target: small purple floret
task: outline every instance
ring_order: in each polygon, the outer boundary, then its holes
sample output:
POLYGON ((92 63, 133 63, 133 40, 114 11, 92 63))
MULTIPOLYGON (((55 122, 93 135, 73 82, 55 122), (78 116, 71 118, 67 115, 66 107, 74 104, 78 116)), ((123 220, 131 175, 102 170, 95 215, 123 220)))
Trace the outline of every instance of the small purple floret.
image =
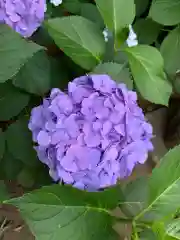
POLYGON ((11 27, 17 32, 21 34, 24 37, 30 37, 37 29, 41 24, 44 19, 44 13, 46 9, 46 1, 44 0, 0 0, 0 23, 4 23, 7 24, 11 27))
POLYGON ((142 109, 137 104, 137 96, 135 92, 127 90, 125 84, 118 84, 107 75, 91 75, 80 77, 69 83, 67 92, 65 93, 58 89, 52 89, 50 97, 44 100, 42 105, 34 108, 31 117, 29 124, 29 128, 33 134, 33 140, 38 144, 35 148, 38 154, 39 159, 49 167, 51 177, 56 181, 62 181, 67 184, 71 184, 75 187, 92 191, 107 187, 116 184, 118 180, 129 176, 137 163, 143 164, 146 160, 148 155, 148 151, 152 151, 153 147, 151 143, 152 133, 152 126, 146 122, 142 109))

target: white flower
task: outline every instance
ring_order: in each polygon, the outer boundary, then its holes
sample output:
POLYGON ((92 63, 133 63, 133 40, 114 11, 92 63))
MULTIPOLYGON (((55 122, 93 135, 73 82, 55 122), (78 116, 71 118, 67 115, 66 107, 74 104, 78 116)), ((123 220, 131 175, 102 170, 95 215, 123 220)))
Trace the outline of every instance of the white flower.
POLYGON ((61 4, 62 4, 62 0, 50 0, 50 4, 51 3, 55 6, 57 6, 61 4))
POLYGON ((126 41, 127 45, 130 47, 132 47, 138 45, 137 35, 135 33, 132 27, 132 25, 129 25, 129 35, 127 40, 126 41))
MULTIPOLYGON (((135 33, 132 27, 132 25, 129 25, 129 35, 126 41, 127 45, 130 47, 138 45, 137 35, 135 33)), ((103 31, 103 35, 104 35, 105 42, 108 42, 109 38, 111 35, 111 34, 107 28, 106 27, 103 31)))
POLYGON ((108 35, 108 29, 106 27, 103 31, 103 35, 104 35, 105 42, 108 42, 108 37, 109 33, 108 35))

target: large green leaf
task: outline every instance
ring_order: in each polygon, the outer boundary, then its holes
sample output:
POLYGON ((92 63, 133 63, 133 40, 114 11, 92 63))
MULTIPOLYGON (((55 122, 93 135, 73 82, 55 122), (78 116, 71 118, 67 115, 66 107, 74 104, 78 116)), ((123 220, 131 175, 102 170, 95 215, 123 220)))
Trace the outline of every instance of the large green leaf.
POLYGON ((161 28, 161 25, 153 21, 152 19, 148 18, 147 19, 141 18, 142 19, 138 19, 133 26, 133 28, 135 32, 137 35, 138 43, 143 44, 151 44, 156 41, 157 38, 161 28))
POLYGON ((180 27, 177 27, 167 35, 162 44, 160 50, 162 55, 164 59, 165 64, 165 68, 168 74, 174 76, 177 70, 180 70, 180 27))
POLYGON ((150 15, 153 19, 161 24, 166 25, 175 25, 179 23, 180 21, 180 1, 178 0, 154 0, 152 3, 152 5, 150 11, 150 15))
POLYGON ((128 66, 128 58, 124 51, 120 50, 116 52, 115 51, 114 58, 113 60, 117 63, 122 64, 127 64, 128 66))
POLYGON ((79 0, 63 0, 62 5, 64 7, 66 11, 74 14, 79 14, 81 9, 81 1, 79 0))
POLYGON ((152 229, 148 228, 144 229, 140 234, 140 240, 174 240, 177 239, 171 236, 167 235, 165 230, 164 223, 162 222, 158 222, 154 224, 153 223, 152 229))
POLYGON ((85 4, 81 4, 81 16, 82 16, 90 20, 95 23, 101 28, 103 29, 104 27, 104 23, 102 18, 97 8, 94 4, 88 3, 83 3, 85 4))
POLYGON ((122 211, 130 218, 132 218, 137 215, 144 209, 147 204, 148 194, 148 178, 146 177, 139 177, 141 178, 137 178, 136 180, 129 183, 128 183, 123 192, 126 200, 121 203, 120 201, 119 207, 120 206, 122 211))
POLYGON ((77 14, 79 15, 81 11, 81 7, 83 3, 87 3, 90 1, 88 0, 63 0, 62 5, 62 6, 66 11, 70 13, 77 14))
POLYGON ((150 0, 134 0, 136 7, 136 16, 141 16, 145 11, 148 7, 149 1, 150 0))
POLYGON ((120 197, 119 187, 107 190, 103 192, 90 193, 66 186, 54 185, 49 187, 45 187, 41 189, 25 195, 19 198, 10 200, 8 203, 12 204, 19 208, 23 217, 28 224, 33 233, 38 240, 60 240, 58 239, 65 240, 69 239, 78 240, 97 240, 101 239, 112 240, 118 239, 115 233, 112 229, 112 218, 109 214, 109 210, 116 206, 120 197))
POLYGON ((43 49, 42 47, 34 43, 21 38, 21 36, 6 25, 2 24, 0 24, 0 81, 1 83, 6 81, 14 76, 19 70, 22 66, 27 60, 28 58, 32 57, 34 53, 35 53, 41 49, 43 49))
POLYGON ((170 236, 175 238, 176 239, 180 239, 180 219, 175 219, 170 223, 169 223, 166 229, 166 233, 170 236))
POLYGON ((101 30, 97 27, 95 23, 92 22, 87 19, 80 16, 70 16, 72 17, 67 17, 52 19, 48 21, 46 25, 48 29, 49 33, 59 47, 61 49, 76 63, 85 69, 90 70, 98 64, 101 60, 105 52, 105 42, 101 30))
POLYGON ((135 7, 134 0, 106 0, 106 4, 104 1, 105 0, 95 0, 95 1, 100 12, 103 18, 105 23, 108 28, 109 29, 115 33, 116 39, 117 41, 120 37, 121 39, 121 33, 123 29, 128 27, 133 21, 135 16, 135 7))
POLYGON ((135 82, 136 85, 138 89, 143 97, 151 102, 158 104, 168 105, 169 98, 171 94, 172 90, 172 88, 170 84, 167 80, 163 71, 163 59, 159 51, 155 48, 150 46, 142 45, 137 45, 139 46, 128 48, 125 49, 125 50, 128 56, 130 65, 135 82))
POLYGON ((10 82, 5 82, 7 83, 1 83, 0 86, 0 120, 3 121, 9 120, 14 117, 16 116, 27 106, 30 99, 30 96, 26 93, 22 92, 18 89, 13 86, 10 82))
POLYGON ((13 84, 18 87, 22 88, 28 92, 33 93, 38 95, 42 95, 47 92, 50 88, 51 80, 51 72, 50 63, 49 59, 47 55, 44 51, 40 51, 34 55, 21 69, 18 73, 13 80, 13 84))
POLYGON ((28 122, 25 120, 27 119, 19 119, 14 123, 9 126, 5 133, 6 135, 6 137, 8 149, 10 152, 14 157, 15 158, 19 159, 25 163, 27 165, 33 166, 37 164, 38 162, 36 155, 36 153, 33 147, 32 139, 30 131, 28 129, 28 122))
POLYGON ((139 238, 141 240, 158 240, 157 236, 155 234, 151 229, 144 229, 141 233, 140 231, 139 238))
POLYGON ((163 218, 176 212, 176 211, 180 206, 180 145, 171 150, 161 159, 160 166, 154 169, 152 174, 149 180, 149 192, 148 203, 144 209, 140 213, 136 215, 135 220, 148 218, 148 220, 159 220, 163 218))
POLYGON ((112 62, 107 62, 109 63, 103 63, 98 65, 93 71, 93 73, 100 74, 106 74, 112 77, 112 79, 120 83, 125 83, 129 89, 131 89, 133 88, 133 84, 129 70, 129 69, 122 64, 120 64, 112 62))
POLYGON ((166 222, 164 221, 162 222, 154 222, 152 226, 152 229, 156 236, 156 239, 159 240, 170 240, 168 235, 166 233, 165 228, 166 222))

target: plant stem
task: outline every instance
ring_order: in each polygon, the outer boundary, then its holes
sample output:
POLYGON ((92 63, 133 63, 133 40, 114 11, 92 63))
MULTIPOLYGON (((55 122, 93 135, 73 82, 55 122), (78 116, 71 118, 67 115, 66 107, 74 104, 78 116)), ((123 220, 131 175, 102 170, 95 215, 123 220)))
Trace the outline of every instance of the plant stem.
POLYGON ((138 233, 136 229, 136 225, 135 221, 132 222, 133 234, 133 240, 139 240, 139 238, 138 233))
POLYGON ((151 227, 152 224, 145 223, 141 222, 139 222, 135 225, 142 227, 148 228, 152 228, 151 227))

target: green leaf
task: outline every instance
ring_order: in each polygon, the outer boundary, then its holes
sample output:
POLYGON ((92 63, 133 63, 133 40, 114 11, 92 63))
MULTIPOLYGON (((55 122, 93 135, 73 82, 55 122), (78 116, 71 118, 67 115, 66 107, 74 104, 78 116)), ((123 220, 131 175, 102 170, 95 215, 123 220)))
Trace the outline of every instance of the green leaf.
POLYGON ((143 230, 140 234, 140 240, 173 240, 177 239, 167 235, 164 228, 163 223, 159 222, 155 223, 156 227, 155 230, 153 225, 153 232, 151 228, 143 230), (162 228, 161 226, 162 223, 162 228))
MULTIPOLYGON (((47 7, 45 14, 45 19, 47 19, 57 17, 63 17, 65 12, 64 11, 63 7, 60 7, 56 6, 56 7, 49 1, 47 2, 46 3, 46 9, 47 7)), ((38 30, 39 32, 39 29, 38 30)))
POLYGON ((165 64, 165 68, 168 74, 174 76, 176 72, 176 71, 180 69, 180 27, 177 27, 167 35, 167 36, 162 43, 161 46, 160 50, 162 55, 164 59, 165 64))
MULTIPOLYGON (((173 236, 166 235, 164 240, 177 240, 177 238, 175 237, 171 237, 173 236)), ((161 240, 161 239, 160 238, 160 240, 161 240)))
POLYGON ((167 240, 166 235, 167 237, 165 229, 165 223, 164 221, 162 222, 154 222, 152 226, 152 230, 153 230, 156 236, 157 240, 163 240, 161 239, 166 240, 167 240))
POLYGON ((15 86, 23 89, 30 93, 41 95, 45 94, 50 89, 51 79, 51 73, 50 62, 48 57, 45 51, 40 51, 37 53, 25 64, 14 78, 13 83, 15 86))
POLYGON ((108 41, 106 43, 106 48, 103 60, 103 62, 113 61, 114 59, 114 53, 115 55, 114 46, 114 37, 111 33, 109 37, 108 36, 108 41))
MULTIPOLYGON (((50 36, 47 30, 43 24, 38 30, 38 31, 35 32, 31 38, 32 38, 33 42, 34 42, 40 45, 44 46, 48 47, 47 48, 52 46, 53 45, 54 47, 54 42, 52 38, 50 36)), ((52 7, 52 4, 51 5, 52 7)))
POLYGON ((128 48, 126 48, 125 51, 127 53, 129 60, 129 62, 134 79, 137 87, 143 97, 151 102, 158 104, 168 105, 169 98, 171 94, 172 90, 172 88, 170 84, 167 80, 163 71, 163 59, 159 51, 155 48, 150 46, 142 45, 137 45, 139 46, 128 48))
POLYGON ((85 4, 81 4, 81 14, 83 17, 88 19, 95 23, 101 28, 103 29, 104 27, 104 23, 102 18, 97 8, 94 4, 88 3, 83 3, 85 4))
POLYGON ((0 120, 3 121, 9 120, 14 117, 16 116, 27 106, 30 99, 30 96, 27 94, 19 90, 12 85, 11 82, 1 83, 0 85, 0 120))
POLYGON ((23 166, 23 164, 20 160, 16 159, 12 156, 7 149, 6 150, 2 159, 0 162, 0 178, 6 180, 11 181, 16 180, 17 177, 21 170, 23 166))
POLYGON ((4 154, 5 148, 5 139, 4 134, 0 128, 0 162, 4 154))
POLYGON ((175 238, 176 239, 180 239, 180 219, 175 219, 170 223, 169 223, 166 229, 166 233, 170 236, 175 238))
POLYGON ((14 157, 15 158, 19 159, 27 165, 32 166, 33 166, 39 163, 37 159, 35 150, 33 148, 32 139, 30 131, 28 129, 28 121, 27 123, 26 119, 19 119, 14 123, 9 126, 5 133, 6 135, 6 137, 8 149, 10 152, 14 157))
POLYGON ((105 43, 102 32, 100 30, 94 23, 80 16, 69 16, 71 17, 66 17, 53 19, 49 20, 46 25, 48 29, 49 33, 59 47, 61 49, 76 63, 85 69, 90 70, 98 64, 101 60, 105 52, 105 43))
POLYGON ((167 223, 166 220, 163 220, 163 222, 157 222, 153 223, 152 228, 152 229, 154 232, 156 236, 156 239, 159 240, 173 240, 177 239, 169 235, 167 235, 166 231, 166 227, 167 223))
POLYGON ((115 52, 114 59, 113 60, 118 63, 123 64, 128 63, 128 58, 126 54, 124 53, 126 52, 124 52, 120 50, 120 51, 115 52))
POLYGON ((18 175, 17 178, 18 183, 25 188, 29 188, 33 187, 33 186, 35 182, 34 175, 34 171, 33 171, 34 169, 29 168, 25 167, 25 169, 24 167, 18 175))
MULTIPOLYGON (((57 58, 50 57, 49 60, 50 60, 51 74, 51 88, 56 88, 65 89, 67 86, 69 81, 68 70, 67 64, 62 60, 65 60, 60 57, 60 59, 55 59, 57 58)), ((71 61, 69 58, 67 59, 71 61)))
POLYGON ((157 38, 161 28, 161 25, 160 25, 149 18, 145 19, 141 18, 143 19, 138 19, 133 26, 133 28, 136 34, 137 34, 138 42, 141 44, 151 44, 156 41, 157 38))
POLYGON ((140 237, 139 235, 140 238, 138 239, 143 240, 158 240, 157 237, 154 232, 150 229, 146 229, 141 232, 140 233, 140 237))
POLYGON ((21 37, 21 36, 6 25, 2 24, 0 24, 0 74, 0 83, 4 82, 13 77, 27 60, 27 59, 31 57, 38 51, 44 48, 32 42, 28 41, 27 41, 21 37))
POLYGON ((148 178, 146 177, 139 177, 141 178, 137 178, 136 180, 129 183, 128 183, 123 192, 123 194, 125 197, 125 201, 124 201, 121 203, 120 204, 121 210, 130 218, 131 218, 139 214, 145 207, 148 201, 148 178))
POLYGON ((110 76, 114 80, 121 83, 125 83, 129 89, 132 89, 133 85, 133 84, 130 73, 127 67, 123 67, 125 66, 122 64, 121 64, 110 62, 106 63, 103 63, 98 65, 93 71, 93 73, 98 74, 106 74, 110 76))
POLYGON ((105 23, 108 28, 109 29, 115 33, 116 39, 117 40, 118 40, 118 36, 122 33, 121 32, 124 28, 128 28, 129 24, 130 24, 133 22, 135 15, 135 7, 134 0, 106 0, 106 3, 104 3, 104 0, 95 0, 95 1, 100 12, 103 18, 105 23))
POLYGON ((135 0, 136 10, 136 16, 140 16, 145 12, 148 7, 149 3, 149 0, 135 0))
POLYGON ((42 164, 37 167, 32 169, 33 171, 33 178, 35 181, 33 187, 33 189, 35 189, 39 188, 43 186, 47 186, 52 184, 53 182, 53 181, 49 174, 49 170, 48 166, 42 164))
POLYGON ((65 240, 69 239, 78 240, 97 240, 101 239, 112 240, 119 239, 111 227, 113 218, 109 214, 109 210, 116 207, 120 196, 119 187, 110 189, 103 192, 90 193, 66 186, 54 185, 49 187, 45 187, 41 189, 25 195, 22 197, 8 201, 8 203, 12 204, 19 208, 23 217, 38 240, 60 240, 58 239, 65 240))
POLYGON ((71 13, 75 14, 79 14, 81 9, 81 2, 78 0, 63 0, 62 6, 66 9, 64 10, 66 10, 71 13))
POLYGON ((147 218, 147 216, 153 220, 160 220, 167 216, 172 214, 176 212, 180 205, 180 163, 179 165, 180 159, 180 145, 171 150, 161 159, 160 166, 154 169, 152 174, 149 180, 149 192, 148 203, 146 207, 135 217, 135 220, 147 218))
POLYGON ((4 201, 9 199, 9 195, 5 185, 1 180, 0 182, 0 203, 2 203, 4 201))
POLYGON ((179 23, 180 21, 180 1, 178 0, 156 0, 152 2, 152 5, 150 11, 150 15, 154 21, 164 25, 175 25, 179 23))

